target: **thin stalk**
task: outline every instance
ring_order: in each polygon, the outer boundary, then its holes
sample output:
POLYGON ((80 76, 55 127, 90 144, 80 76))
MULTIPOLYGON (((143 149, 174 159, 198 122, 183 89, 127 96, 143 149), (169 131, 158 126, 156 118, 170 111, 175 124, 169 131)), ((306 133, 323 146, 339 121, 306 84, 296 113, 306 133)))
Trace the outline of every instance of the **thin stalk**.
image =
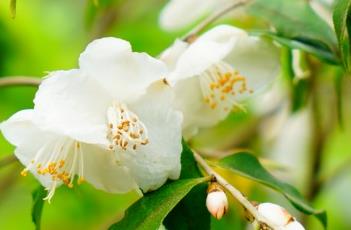
POLYGON ((35 77, 19 76, 15 76, 11 77, 1 77, 0 80, 0 87, 19 86, 37 86, 41 83, 41 79, 35 77))
POLYGON ((205 19, 193 29, 182 38, 182 40, 187 42, 192 41, 194 37, 200 33, 209 25, 213 23, 220 18, 226 14, 237 8, 247 4, 252 0, 243 0, 241 1, 235 2, 220 10, 214 13, 205 19))

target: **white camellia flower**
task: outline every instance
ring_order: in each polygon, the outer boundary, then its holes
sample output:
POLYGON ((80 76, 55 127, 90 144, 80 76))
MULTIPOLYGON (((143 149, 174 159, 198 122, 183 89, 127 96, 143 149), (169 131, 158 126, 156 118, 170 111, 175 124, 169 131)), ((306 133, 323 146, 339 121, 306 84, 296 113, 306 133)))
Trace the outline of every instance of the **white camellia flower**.
POLYGON ((166 30, 177 30, 182 28, 192 23, 200 18, 206 14, 217 10, 223 8, 223 6, 237 2, 239 0, 170 0, 164 8, 161 13, 160 18, 160 26, 166 30))
POLYGON ((80 56, 80 69, 53 72, 42 82, 36 95, 34 109, 21 111, 14 115, 7 121, 1 124, 1 129, 5 137, 16 147, 15 154, 26 167, 22 173, 24 176, 30 170, 49 191, 47 199, 52 197, 56 187, 63 183, 72 188, 75 176, 79 183, 85 179, 97 188, 116 193, 123 193, 139 187, 144 191, 154 190, 161 186, 168 178, 178 179, 180 172, 181 134, 182 114, 171 107, 173 98, 173 94, 168 85, 162 80, 166 73, 166 68, 163 63, 143 53, 136 53, 132 51, 129 43, 120 39, 104 38, 92 42, 80 56))
POLYGON ((271 203, 262 203, 257 206, 258 213, 270 221, 277 226, 279 226, 279 230, 304 230, 304 228, 299 222, 295 220, 295 218, 290 215, 285 209, 278 205, 271 203))
POLYGON ((279 51, 277 47, 270 42, 257 37, 250 36, 243 30, 227 25, 221 25, 212 29, 201 36, 190 45, 178 40, 174 45, 167 50, 161 55, 161 59, 167 64, 172 71, 167 79, 174 86, 176 95, 176 107, 184 113, 183 131, 183 135, 188 138, 195 134, 198 128, 211 126, 217 123, 226 117, 235 106, 241 106, 239 103, 253 94, 258 92, 271 83, 279 73, 279 51))

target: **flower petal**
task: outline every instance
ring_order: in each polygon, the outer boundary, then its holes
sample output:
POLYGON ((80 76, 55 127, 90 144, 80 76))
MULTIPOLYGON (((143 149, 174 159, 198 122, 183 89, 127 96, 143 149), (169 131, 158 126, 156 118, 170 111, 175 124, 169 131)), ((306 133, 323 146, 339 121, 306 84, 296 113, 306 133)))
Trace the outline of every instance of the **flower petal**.
POLYGON ((182 114, 171 107, 173 95, 169 87, 162 82, 158 82, 151 86, 146 95, 128 106, 129 108, 138 115, 139 119, 143 122, 147 129, 148 133, 149 143, 136 149, 136 152, 120 152, 119 156, 123 162, 129 169, 139 186, 144 192, 157 189, 166 182, 167 178, 176 179, 180 176, 180 156, 182 148, 181 143, 181 130, 182 114))
POLYGON ((169 31, 181 29, 181 28, 190 24, 204 15, 210 11, 216 4, 216 0, 171 0, 164 8, 161 13, 160 18, 160 24, 162 28, 169 31))
POLYGON ((62 181, 58 180, 53 181, 52 177, 49 173, 43 174, 39 174, 37 164, 41 162, 43 167, 47 166, 46 162, 55 162, 57 159, 64 160, 68 166, 68 169, 62 168, 68 172, 73 168, 73 174, 83 176, 86 180, 97 188, 108 192, 119 193, 124 193, 137 188, 136 184, 128 172, 127 168, 116 164, 115 157, 113 152, 105 150, 96 145, 80 143, 80 147, 83 155, 77 156, 76 160, 72 160, 74 154, 80 154, 74 151, 74 140, 61 135, 58 135, 51 132, 42 130, 33 122, 34 118, 33 110, 26 110, 18 112, 7 121, 1 124, 1 129, 7 139, 16 146, 15 155, 41 183, 45 187, 52 191, 56 187, 62 184, 62 181), (56 151, 63 148, 67 151, 69 155, 65 154, 55 156, 56 151))
POLYGON ((112 98, 92 79, 85 76, 78 70, 71 70, 69 71, 59 71, 51 73, 41 84, 34 100, 36 112, 40 118, 40 123, 44 129, 51 130, 60 134, 69 136, 77 140, 90 143, 96 143, 103 144, 107 143, 106 136, 106 112, 107 108, 112 102, 112 98))
POLYGON ((132 51, 129 43, 120 39, 110 37, 96 40, 89 44, 86 49, 81 55, 79 61, 81 70, 96 80, 116 99, 120 101, 143 94, 148 86, 154 81, 162 79, 166 75, 167 71, 166 65, 160 61, 151 57, 145 53, 137 53, 132 51))
POLYGON ((189 45, 188 43, 183 41, 179 39, 177 39, 174 43, 161 54, 160 60, 162 60, 167 66, 170 70, 174 70, 176 66, 177 62, 179 58, 188 47, 189 45))
MULTIPOLYGON (((280 55, 278 47, 271 42, 257 37, 249 36, 250 37, 243 38, 238 41, 233 50, 224 60, 231 65, 237 70, 246 78, 247 82, 247 87, 251 89, 256 93, 260 92, 266 87, 273 82, 274 79, 278 76, 280 69, 280 55)), ((248 93, 240 97, 239 95, 236 99, 240 101, 245 99, 250 95, 248 93)))
MULTIPOLYGON (((2 123, 0 127, 3 134, 6 139, 16 146, 15 152, 14 152, 16 156, 24 166, 29 166, 31 162, 35 157, 40 149, 46 144, 46 148, 50 148, 50 144, 54 148, 51 144, 58 135, 48 132, 44 132, 41 130, 33 123, 34 119, 34 114, 33 110, 25 110, 18 112, 6 121, 2 123)), ((51 188, 52 182, 51 177, 47 175, 46 176, 42 176, 38 174, 35 167, 30 170, 36 177, 41 183, 41 184, 47 188, 51 188)))
POLYGON ((246 32, 240 29, 230 26, 226 25, 222 25, 214 28, 207 32, 203 35, 199 37, 196 41, 189 46, 179 58, 178 62, 174 71, 169 78, 172 83, 179 80, 197 75, 204 71, 214 64, 218 63, 223 59, 231 52, 232 52, 233 48, 240 39, 247 37, 246 32))
POLYGON ((219 121, 225 118, 229 111, 225 113, 223 110, 215 110, 211 109, 208 105, 204 103, 204 98, 201 89, 199 80, 197 76, 194 77, 178 81, 174 88, 176 96, 175 103, 175 108, 179 109, 184 114, 184 119, 182 124, 183 130, 183 135, 185 139, 188 139, 198 133, 198 128, 209 127, 215 125, 219 121))
POLYGON ((109 192, 114 193, 125 193, 134 189, 138 188, 134 180, 129 173, 126 167, 117 164, 113 152, 103 149, 95 145, 87 144, 82 144, 81 146, 84 157, 84 178, 96 188, 109 192))

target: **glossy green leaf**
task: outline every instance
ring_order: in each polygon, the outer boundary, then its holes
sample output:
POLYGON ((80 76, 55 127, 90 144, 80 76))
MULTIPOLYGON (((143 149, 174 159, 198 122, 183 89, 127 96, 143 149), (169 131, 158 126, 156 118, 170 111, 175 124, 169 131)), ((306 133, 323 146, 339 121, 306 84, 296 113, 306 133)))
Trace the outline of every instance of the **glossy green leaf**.
POLYGON ((327 23, 314 12, 307 1, 303 0, 254 0, 248 9, 249 13, 255 16, 263 19, 275 27, 277 36, 294 41, 294 46, 298 46, 314 50, 316 46, 321 50, 325 50, 329 53, 336 53, 337 41, 334 33, 327 23), (308 47, 304 47, 308 44, 308 47))
POLYGON ((291 49, 298 49, 306 52, 313 55, 322 60, 330 64, 339 64, 340 62, 339 58, 330 50, 325 48, 326 47, 319 46, 315 46, 313 43, 311 44, 303 41, 297 40, 290 38, 285 38, 269 31, 256 31, 251 33, 251 34, 260 36, 267 37, 291 49))
POLYGON ((40 230, 41 228, 41 219, 44 202, 43 198, 44 199, 47 193, 44 187, 42 186, 41 186, 37 188, 37 189, 33 191, 32 196, 33 201, 32 212, 32 220, 35 225, 36 229, 36 230, 40 230))
POLYGON ((209 180, 209 178, 198 178, 194 179, 187 179, 175 181, 165 185, 156 191, 147 194, 141 199, 134 204, 127 210, 124 218, 119 222, 113 225, 108 229, 113 230, 157 230, 160 226, 163 220, 178 203, 196 186, 200 184, 209 180))
MULTIPOLYGON (((201 229, 205 230, 210 229, 210 224, 211 220, 210 215, 206 208, 207 184, 200 184, 191 190, 177 205, 170 213, 166 218, 164 222, 165 227, 169 230, 182 230, 201 229)), ((183 140, 183 149, 181 159, 182 168, 181 173, 180 179, 198 178, 202 176, 198 168, 192 152, 185 142, 183 140)))
POLYGON ((345 69, 350 70, 351 66, 350 60, 351 61, 350 55, 351 53, 350 37, 351 29, 351 1, 349 0, 340 0, 336 2, 336 4, 333 15, 333 19, 335 30, 339 43, 339 50, 342 60, 345 69))
POLYGON ((225 168, 227 168, 240 175, 260 183, 269 187, 283 194, 292 204, 295 208, 306 214, 314 215, 320 220, 325 228, 327 224, 327 217, 325 211, 321 211, 317 210, 310 206, 300 193, 292 186, 286 183, 280 181, 271 175, 260 163, 255 156, 248 153, 242 152, 224 158, 220 160, 219 165, 225 168))

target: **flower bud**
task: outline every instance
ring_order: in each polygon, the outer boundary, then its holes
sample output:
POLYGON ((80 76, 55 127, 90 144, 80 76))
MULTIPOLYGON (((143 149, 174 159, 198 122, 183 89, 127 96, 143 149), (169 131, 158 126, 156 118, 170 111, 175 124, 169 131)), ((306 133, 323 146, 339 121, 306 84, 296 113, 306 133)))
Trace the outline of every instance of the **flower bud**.
POLYGON ((228 209, 228 202, 226 194, 218 183, 211 183, 208 189, 208 193, 206 201, 206 205, 208 210, 211 214, 213 216, 218 220, 222 218, 227 211, 228 209))
POLYGON ((278 205, 270 203, 262 203, 257 206, 257 209, 260 214, 261 215, 270 221, 274 224, 281 227, 285 230, 304 230, 304 227, 297 221, 296 221, 294 217, 289 214, 287 210, 278 205))
POLYGON ((284 230, 305 230, 305 229, 299 222, 295 220, 295 221, 289 223, 289 224, 285 226, 284 230))

